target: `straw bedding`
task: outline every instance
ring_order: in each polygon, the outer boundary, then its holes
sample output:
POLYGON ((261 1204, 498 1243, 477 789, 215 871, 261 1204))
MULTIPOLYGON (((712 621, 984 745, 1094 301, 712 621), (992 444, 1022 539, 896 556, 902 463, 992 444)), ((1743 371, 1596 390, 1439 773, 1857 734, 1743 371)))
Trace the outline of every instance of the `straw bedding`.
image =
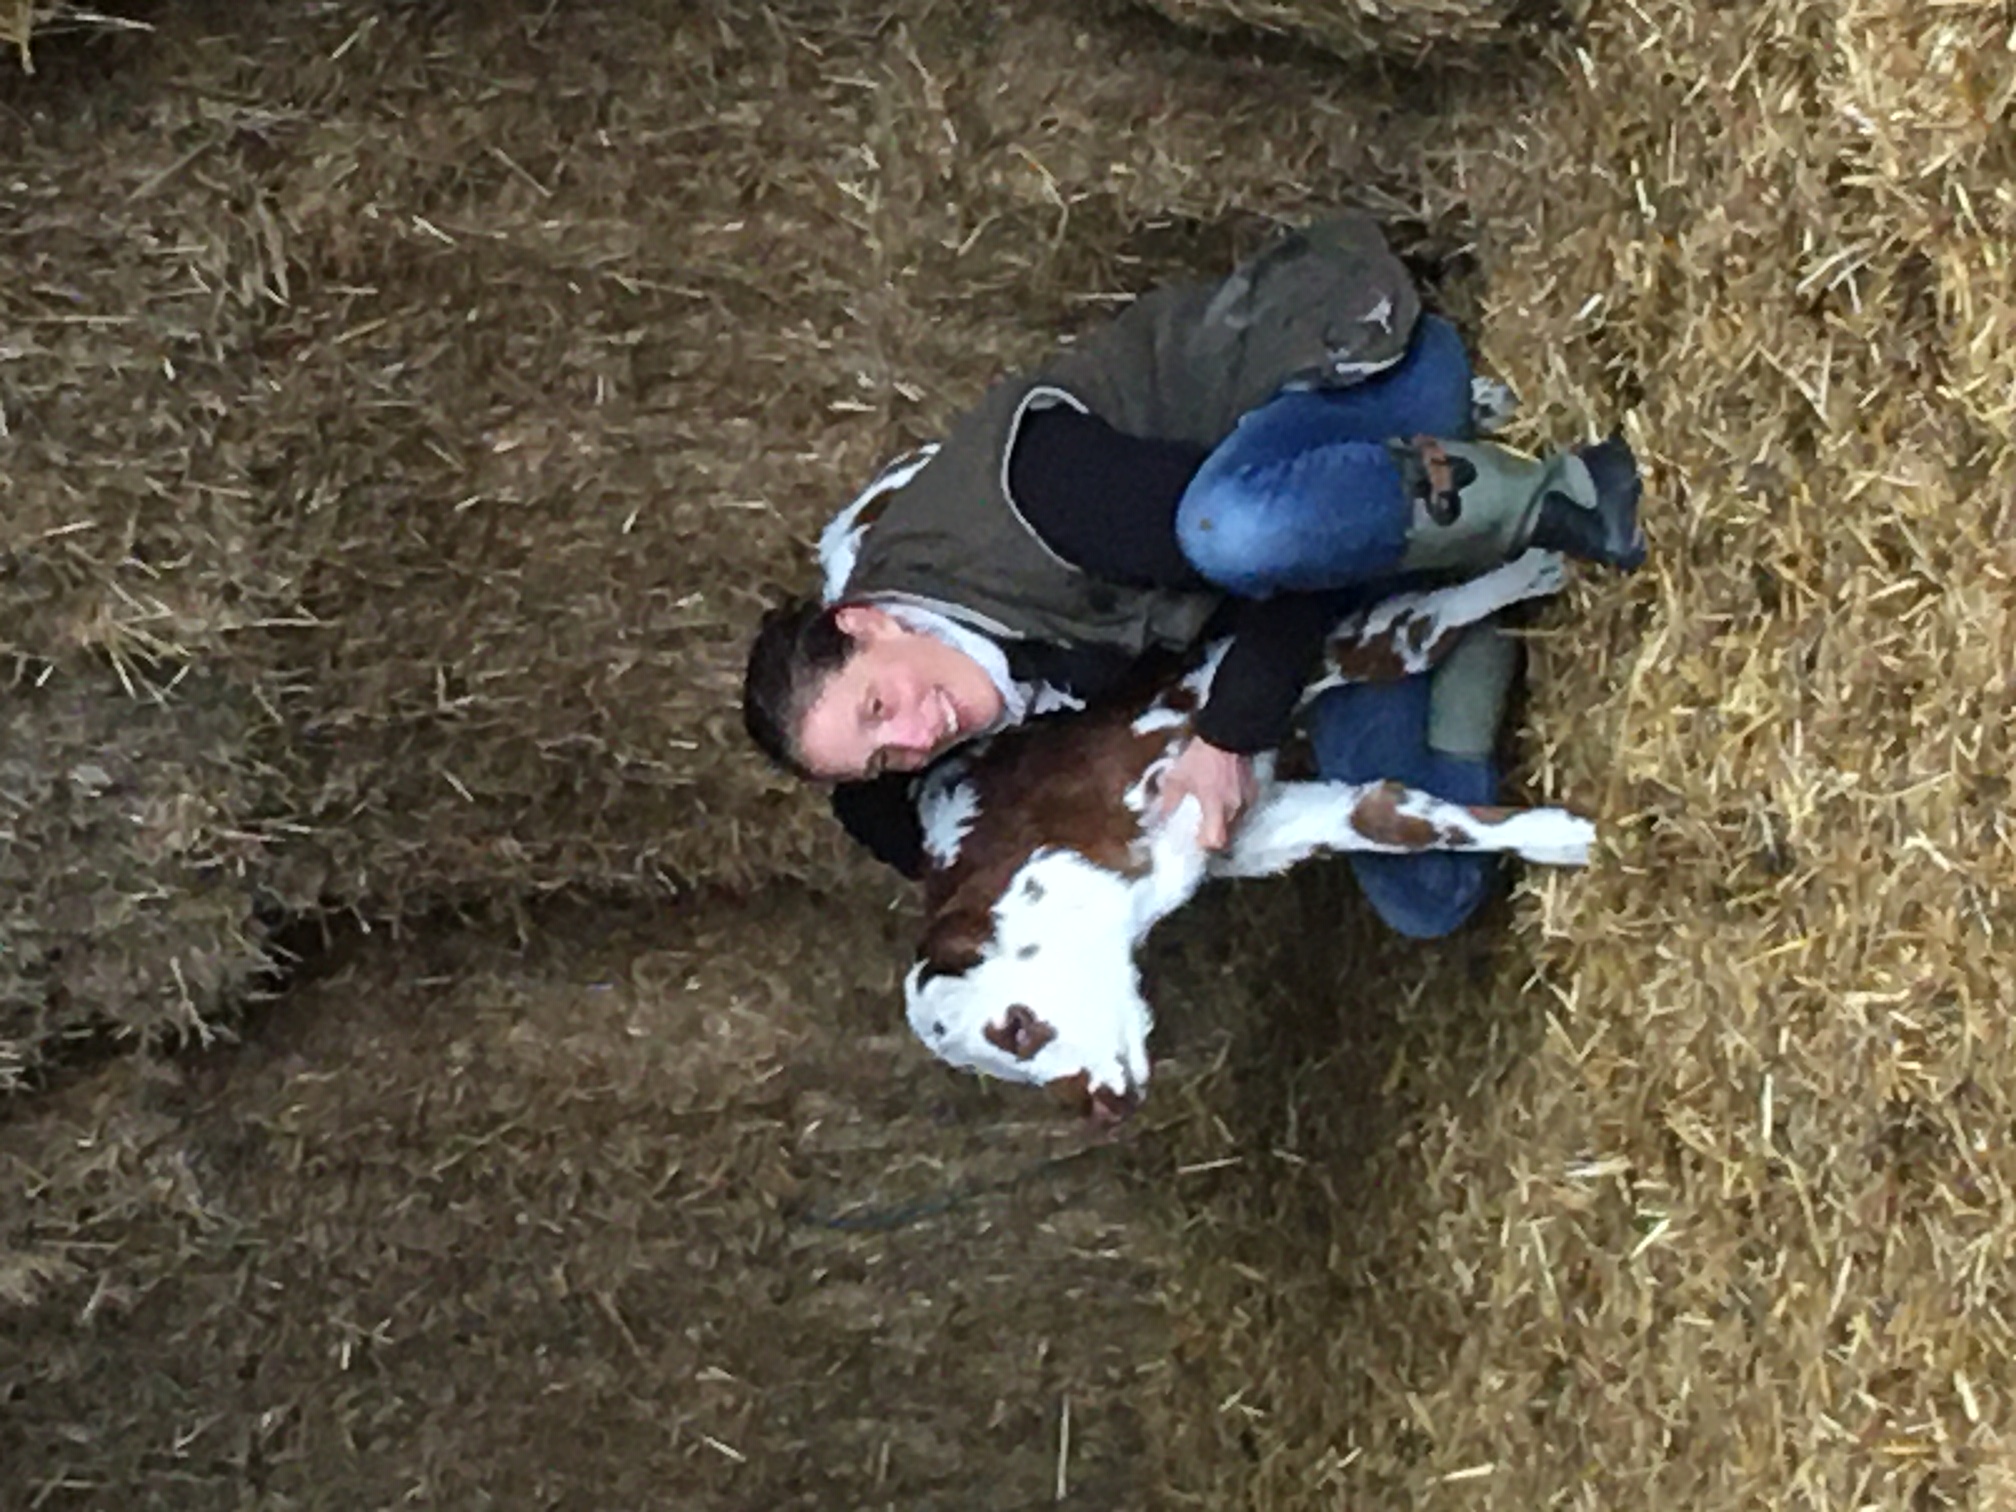
MULTIPOLYGON (((1167 1052, 1155 1122, 1111 1154, 1128 1179, 1086 1198, 1086 1218, 1155 1308, 1115 1326, 1118 1506, 2002 1506, 2016 1492, 2008 1271, 2016 1229, 2007 974, 2014 354, 2009 20, 1999 5, 1787 0, 1735 11, 1635 0, 1468 70, 1339 60, 1229 30, 1203 43, 1124 8, 552 6, 205 10, 71 58, 51 47, 6 92, 6 284, 8 785, 20 896, 57 899, 64 867, 112 879, 88 901, 123 964, 95 1000, 53 995, 46 917, 9 905, 40 966, 4 982, 18 1066, 93 1023, 171 1036, 251 981, 267 918, 346 909, 375 920, 583 887, 713 909, 796 872, 855 900, 794 915, 798 953, 722 929, 708 954, 752 963, 806 1024, 850 990, 812 972, 824 952, 871 956, 887 886, 838 851, 810 801, 755 772, 729 705, 740 640, 771 583, 805 582, 808 535, 879 459, 935 431, 984 381, 1171 271, 1221 267, 1269 222, 1345 198, 1374 208, 1526 403, 1515 439, 1538 446, 1622 423, 1648 463, 1653 564, 1631 581, 1592 578, 1534 627, 1518 786, 1598 813, 1608 848, 1586 875, 1533 877, 1463 938, 1426 948, 1381 937, 1336 873, 1216 895, 1154 954, 1167 1052), (98 759, 119 708, 134 710, 128 767, 98 759)), ((211 1219, 177 1173, 188 1110, 148 1102, 142 1061, 48 1093, 9 1160, 32 1192, 4 1239, 17 1355, 18 1444, 73 1442, 94 1408, 55 1383, 177 1349, 176 1248, 211 1219), (85 1171, 74 1127, 164 1117, 85 1171)), ((782 1140, 894 1114, 866 1083, 806 1093, 833 1047, 737 1018, 703 971, 691 991, 734 1032, 692 1066, 798 1067, 765 1109, 707 1102, 669 1061, 628 1090, 672 1138, 782 1140)), ((524 1179, 565 1169, 566 1099, 524 1097, 524 1179)), ((979 1434, 942 1480, 885 1449, 900 1484, 970 1506, 995 1449, 979 1434)), ((897 1278, 887 1240, 857 1241, 863 1316, 954 1265, 897 1278)), ((608 1086, 623 1028, 589 1017, 567 1085, 608 1086)), ((385 1201, 441 1150, 415 1133, 374 1156, 385 1201)), ((728 1252, 708 1249, 682 1306, 708 1320, 751 1305, 709 1288, 728 1252)), ((304 1098, 225 1073, 204 1095, 280 1110, 304 1098)), ((876 1158, 889 1173, 951 1136, 907 1123, 876 1158)), ((341 1312, 337 1274, 381 1276, 357 1257, 301 1261, 341 1312)), ((332 1080, 369 1076, 370 1036, 329 1051, 332 1080)), ((317 1021, 393 989, 363 978, 311 1007, 317 1021)), ((437 973, 385 946, 420 1015, 437 973)), ((949 1128, 1006 1114, 951 1091, 949 1128)), ((258 1224, 282 1197, 246 1186, 232 1199, 258 1224)), ((1314 39, 1329 6, 1266 17, 1314 39)), ((758 1392, 798 1378, 752 1354, 758 1392)), ((345 1177, 304 1166, 312 1206, 345 1177)), ((798 1274, 771 1249, 733 1262, 798 1274)), ((417 1444, 386 1465, 447 1463, 417 1444)))
POLYGON ((1143 1432, 1131 1396, 1138 1359, 1155 1352, 1157 1313, 1144 1261, 1122 1257, 1125 1175, 1116 1161, 1071 1157, 1080 1139, 1046 1107, 1012 1103, 971 1084, 947 1090, 884 1012, 901 935, 878 907, 778 887, 759 899, 680 911, 556 904, 533 910, 536 934, 439 926, 395 950, 348 939, 245 1049, 150 1066, 131 1058, 0 1128, 0 1170, 32 1166, 41 1178, 0 1211, 0 1447, 12 1474, 7 1505, 64 1506, 625 1506, 721 1511, 881 1506, 1012 1509, 1054 1502, 1058 1425, 1070 1401, 1065 1485, 1076 1495, 1129 1506, 1143 1432), (987 1194, 888 1233, 837 1227, 965 1184, 987 1194), (802 948, 846 932, 858 947, 807 961, 802 948), (1014 1179, 1044 1160, 1060 1162, 1042 1183, 1014 1179))
POLYGON ((1221 1320, 1207 1393, 1240 1391, 1241 1414, 1219 1416, 1224 1490, 1260 1506, 1459 1497, 1475 1505, 2000 1506, 2010 1494, 2011 1060, 2005 1013, 2012 854, 2003 802, 2010 727, 2011 345, 2007 16, 1993 7, 1761 6, 1739 17, 1681 4, 1611 10, 1532 106, 1451 163, 1488 234, 1484 351, 1547 420, 1629 413, 1629 434, 1653 462, 1653 566, 1634 584, 1596 588, 1537 636, 1529 775, 1549 792, 1598 798, 1615 851, 1587 878, 1545 879, 1522 900, 1517 928, 1536 956, 1493 973, 1494 1005, 1428 983, 1383 1018, 1381 1099, 1418 1100, 1418 1116, 1339 1187, 1334 1103, 1367 1072, 1331 1064, 1262 1073, 1276 1104, 1235 1143, 1292 1131, 1266 1200, 1241 1191, 1226 1253, 1190 1305, 1221 1320), (1295 1272, 1241 1270, 1269 1231, 1313 1212, 1326 1254, 1295 1272), (1350 1225, 1368 1186, 1385 1212, 1369 1235, 1350 1225))
POLYGON ((1587 0, 1567 0, 1558 4, 1525 0, 1270 0, 1142 0, 1172 20, 1221 37, 1250 27, 1296 39, 1355 61, 1386 59, 1403 66, 1432 57, 1439 62, 1483 69, 1501 64, 1500 54, 1530 46, 1536 34, 1578 25, 1588 12, 1587 0))

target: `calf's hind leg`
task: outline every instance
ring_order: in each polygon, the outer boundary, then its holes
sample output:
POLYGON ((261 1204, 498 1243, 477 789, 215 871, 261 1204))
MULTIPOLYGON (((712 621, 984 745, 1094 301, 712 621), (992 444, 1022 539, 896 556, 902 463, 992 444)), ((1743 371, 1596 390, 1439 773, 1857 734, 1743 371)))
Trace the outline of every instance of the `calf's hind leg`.
POLYGON ((1512 853, 1538 863, 1567 866, 1586 865, 1595 834, 1593 822, 1559 808, 1515 809, 1460 805, 1393 782, 1358 783, 1296 782, 1276 786, 1244 817, 1227 849, 1212 858, 1211 872, 1222 877, 1270 876, 1312 856, 1335 853, 1412 854, 1433 851, 1512 853))

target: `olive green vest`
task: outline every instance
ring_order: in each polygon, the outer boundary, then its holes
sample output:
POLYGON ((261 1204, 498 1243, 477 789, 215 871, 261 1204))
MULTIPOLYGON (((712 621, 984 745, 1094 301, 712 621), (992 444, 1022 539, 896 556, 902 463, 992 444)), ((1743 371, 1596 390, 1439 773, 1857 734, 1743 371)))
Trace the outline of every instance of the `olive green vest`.
POLYGON ((1404 356, 1419 310, 1418 294, 1373 220, 1347 213, 1288 235, 1217 283, 1175 285, 1144 294, 1119 316, 1034 372, 999 382, 956 423, 937 453, 885 501, 864 539, 843 598, 900 600, 932 607, 997 638, 1109 644, 1137 654, 1153 644, 1181 648, 1193 644, 1222 595, 1131 587, 1095 578, 1055 555, 1023 520, 1007 488, 1007 462, 1024 415, 1054 403, 1089 411, 1128 435, 1216 446, 1245 414, 1289 385, 1344 386, 1386 368, 1404 356))

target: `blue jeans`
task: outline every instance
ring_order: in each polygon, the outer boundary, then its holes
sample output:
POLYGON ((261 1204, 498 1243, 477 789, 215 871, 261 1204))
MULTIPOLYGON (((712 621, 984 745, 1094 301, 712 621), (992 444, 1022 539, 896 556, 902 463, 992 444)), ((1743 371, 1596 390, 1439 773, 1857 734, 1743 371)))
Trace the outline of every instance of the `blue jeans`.
MULTIPOLYGON (((1495 803, 1500 778, 1494 761, 1453 756, 1427 747, 1429 678, 1424 673, 1397 681, 1344 686, 1321 696, 1308 710, 1305 721, 1319 772, 1327 780, 1350 782, 1397 780, 1458 803, 1495 803)), ((1349 858, 1356 880, 1377 913, 1396 932, 1412 938, 1436 938, 1455 930, 1493 893, 1502 871, 1493 854, 1432 851, 1405 855, 1352 853, 1349 858)))
POLYGON ((1193 476, 1177 509, 1177 536, 1184 555, 1206 579, 1234 594, 1259 599, 1281 591, 1326 591, 1390 579, 1403 555, 1413 509, 1385 442, 1421 434, 1461 440, 1471 435, 1471 366, 1459 333, 1439 316, 1423 315, 1406 356, 1392 368, 1352 388, 1286 391, 1246 415, 1193 476))
MULTIPOLYGON (((1422 316, 1407 354, 1393 368, 1349 389, 1285 392, 1248 414, 1198 470, 1179 505, 1176 528, 1183 553, 1207 579, 1239 596, 1355 589, 1374 595, 1407 586, 1397 573, 1413 511, 1384 442, 1421 434, 1458 439, 1472 435, 1470 359, 1455 328, 1437 316, 1422 316)), ((1320 774, 1333 781, 1397 780, 1463 804, 1494 802, 1499 778, 1494 762, 1454 757, 1427 747, 1428 678, 1422 674, 1399 681, 1334 689, 1312 705, 1306 720, 1320 774)), ((1354 875, 1381 918, 1402 935, 1426 939, 1453 931, 1487 898, 1499 873, 1495 856, 1431 851, 1413 855, 1351 855, 1354 875)))

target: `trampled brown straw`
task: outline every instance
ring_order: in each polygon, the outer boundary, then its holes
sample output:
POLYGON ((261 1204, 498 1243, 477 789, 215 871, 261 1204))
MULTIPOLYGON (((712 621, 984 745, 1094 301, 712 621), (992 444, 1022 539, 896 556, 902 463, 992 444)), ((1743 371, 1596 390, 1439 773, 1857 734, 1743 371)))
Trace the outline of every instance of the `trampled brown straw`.
POLYGON ((1604 4, 1574 18, 1440 6, 1224 5, 1300 41, 1061 3, 278 5, 156 9, 154 34, 37 38, 35 75, 0 80, 1 648, 0 1036, 31 1092, 5 1129, 0 1274, 16 1349, 7 1443, 50 1505, 243 1495, 707 1507, 1050 1505, 1068 1396, 1071 1498, 1106 1507, 2000 1507, 2016 1497, 2009 819, 2016 172, 2005 8, 1876 0, 1604 4), (1606 838, 1588 872, 1524 875, 1477 928, 1427 947, 1381 933, 1340 868, 1210 895, 1150 951, 1161 1063, 1143 1126, 1094 1171, 1046 1176, 886 1234, 812 1230, 789 1214, 928 1205, 1056 1153, 1046 1110, 939 1070, 900 1030, 898 894, 744 749, 734 704, 743 638, 776 587, 810 587, 809 539, 883 459, 938 432, 986 383, 1169 275, 1218 272, 1275 224, 1341 201, 1372 207, 1524 405, 1511 439, 1536 449, 1623 428, 1646 462, 1651 564, 1631 580, 1590 573, 1533 624, 1514 793, 1594 812, 1606 838), (77 1063, 80 1040, 237 1029, 278 918, 371 920, 357 958, 256 1023, 246 1061, 77 1063), (522 916, 529 944, 450 929, 442 910, 522 916))

